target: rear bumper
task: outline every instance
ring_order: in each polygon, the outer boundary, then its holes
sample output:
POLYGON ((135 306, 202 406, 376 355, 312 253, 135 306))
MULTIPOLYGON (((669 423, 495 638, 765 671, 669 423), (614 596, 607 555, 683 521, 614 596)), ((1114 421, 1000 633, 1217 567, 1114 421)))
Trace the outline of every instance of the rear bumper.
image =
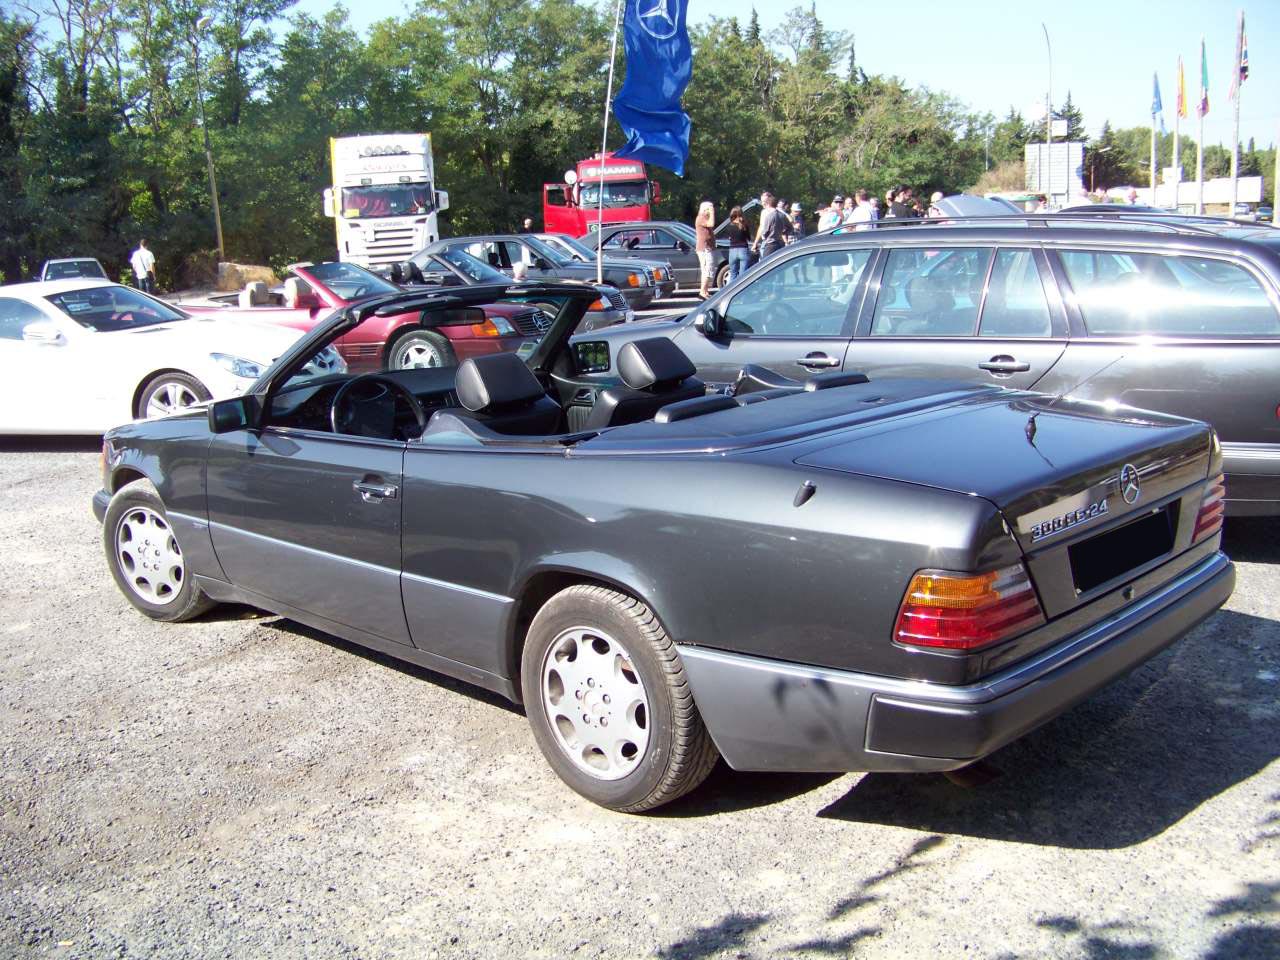
POLYGON ((1232 516, 1257 516, 1280 515, 1280 445, 1260 443, 1223 443, 1223 469, 1226 479, 1226 514, 1232 516))
POLYGON ((1162 588, 1052 648, 974 685, 947 686, 818 668, 683 645, 679 648, 696 703, 718 748, 730 766, 737 770, 817 771, 938 771, 958 768, 991 753, 1060 714, 1163 650, 1214 612, 1230 596, 1235 580, 1233 564, 1219 551, 1162 588))

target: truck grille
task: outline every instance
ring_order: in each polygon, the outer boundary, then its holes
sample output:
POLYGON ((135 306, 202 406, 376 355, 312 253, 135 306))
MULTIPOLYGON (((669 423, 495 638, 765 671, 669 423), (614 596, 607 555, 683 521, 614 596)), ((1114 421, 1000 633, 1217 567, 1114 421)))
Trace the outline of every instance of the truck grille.
POLYGON ((366 241, 366 249, 371 258, 375 257, 380 261, 397 261, 406 260, 418 251, 414 228, 410 226, 401 228, 373 228, 370 232, 371 238, 366 241))
POLYGON ((533 337, 542 336, 551 327, 552 319, 541 311, 535 310, 517 315, 512 321, 514 326, 521 335, 533 337))

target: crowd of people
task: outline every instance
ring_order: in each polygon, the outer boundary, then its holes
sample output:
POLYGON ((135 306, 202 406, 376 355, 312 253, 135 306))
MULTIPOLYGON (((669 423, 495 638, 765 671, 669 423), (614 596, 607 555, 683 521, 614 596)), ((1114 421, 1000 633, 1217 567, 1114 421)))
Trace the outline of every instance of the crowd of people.
MULTIPOLYGON (((760 196, 761 214, 754 232, 739 205, 732 208, 726 230, 729 242, 728 261, 730 282, 749 267, 753 256, 764 259, 783 247, 803 237, 806 232, 805 214, 801 203, 777 198, 772 192, 766 191, 760 196)), ((864 188, 849 195, 835 194, 829 206, 818 210, 816 228, 820 232, 851 224, 860 229, 858 225, 883 220, 941 216, 935 205, 944 195, 940 192, 934 192, 927 206, 915 196, 913 188, 903 185, 886 191, 883 205, 864 188)), ((708 298, 713 278, 716 245, 714 204, 703 200, 695 220, 698 253, 701 269, 700 297, 708 298)))

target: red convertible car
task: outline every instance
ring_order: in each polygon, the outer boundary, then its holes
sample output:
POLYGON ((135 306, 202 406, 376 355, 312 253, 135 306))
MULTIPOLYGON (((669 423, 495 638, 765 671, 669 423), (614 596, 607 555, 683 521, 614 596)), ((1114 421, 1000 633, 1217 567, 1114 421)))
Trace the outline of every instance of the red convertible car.
MULTIPOLYGON (((334 344, 352 372, 423 367, 454 367, 470 357, 516 350, 523 344, 537 340, 551 323, 552 315, 537 306, 507 303, 457 309, 457 321, 425 329, 420 326, 420 310, 371 319, 336 340, 334 344)), ((251 283, 242 292, 212 298, 222 302, 217 306, 183 306, 184 311, 198 316, 242 311, 257 319, 308 331, 332 311, 364 298, 399 293, 400 288, 352 263, 328 262, 291 268, 282 288, 273 291, 261 282, 251 283)))

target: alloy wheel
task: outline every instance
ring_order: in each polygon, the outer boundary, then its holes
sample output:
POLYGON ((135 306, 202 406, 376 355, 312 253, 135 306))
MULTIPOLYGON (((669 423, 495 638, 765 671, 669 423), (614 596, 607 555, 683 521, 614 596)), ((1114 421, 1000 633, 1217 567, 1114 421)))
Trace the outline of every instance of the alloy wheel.
POLYGON ((185 565, 179 546, 166 520, 156 512, 146 507, 133 507, 122 516, 116 529, 116 557, 126 582, 139 597, 152 604, 163 605, 170 603, 178 596, 185 578, 185 565))

